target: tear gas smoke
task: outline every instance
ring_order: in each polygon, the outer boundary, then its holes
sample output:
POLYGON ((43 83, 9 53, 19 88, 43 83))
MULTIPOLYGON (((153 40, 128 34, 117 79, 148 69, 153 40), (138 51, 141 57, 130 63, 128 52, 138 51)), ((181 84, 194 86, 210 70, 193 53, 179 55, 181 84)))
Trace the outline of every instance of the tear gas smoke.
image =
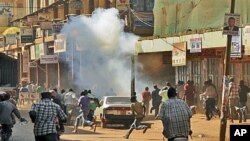
MULTIPOLYGON (((66 23, 63 28, 61 32, 67 37, 67 50, 69 50, 71 44, 73 46, 76 48, 76 53, 74 53, 74 61, 76 61, 73 66, 74 70, 79 70, 74 72, 76 76, 73 81, 74 85, 76 85, 80 90, 87 89, 91 89, 93 93, 100 97, 104 95, 110 94, 112 88, 117 95, 130 96, 131 74, 131 57, 134 53, 134 47, 138 37, 133 34, 123 32, 124 28, 124 21, 119 18, 119 14, 118 9, 112 8, 110 9, 98 9, 94 11, 91 17, 83 16, 71 17, 70 22, 66 23)), ((136 87, 143 83, 136 81, 136 87)), ((71 63, 67 63, 69 67, 72 67, 71 63)), ((140 91, 144 90, 140 88, 140 91)))

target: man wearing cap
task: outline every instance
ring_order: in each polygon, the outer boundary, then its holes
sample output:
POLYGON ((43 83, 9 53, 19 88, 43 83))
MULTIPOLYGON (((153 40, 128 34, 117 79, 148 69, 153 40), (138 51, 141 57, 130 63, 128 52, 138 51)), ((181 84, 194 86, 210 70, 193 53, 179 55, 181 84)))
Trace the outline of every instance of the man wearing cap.
POLYGON ((182 100, 177 98, 177 94, 175 89, 173 88, 169 88, 167 93, 169 98, 169 99, 162 104, 159 115, 157 118, 162 120, 163 126, 164 127, 163 134, 167 139, 168 137, 168 141, 174 141, 175 139, 176 138, 183 137, 183 139, 187 140, 188 138, 188 136, 191 130, 190 127, 190 118, 192 117, 192 113, 188 105, 182 100))
POLYGON ((67 117, 59 105, 51 101, 51 93, 49 92, 45 92, 41 93, 41 102, 40 100, 37 104, 33 104, 30 112, 29 113, 33 123, 34 123, 34 129, 35 141, 58 141, 58 139, 56 127, 56 120, 58 116, 59 118, 59 119, 65 122, 66 122, 67 117))

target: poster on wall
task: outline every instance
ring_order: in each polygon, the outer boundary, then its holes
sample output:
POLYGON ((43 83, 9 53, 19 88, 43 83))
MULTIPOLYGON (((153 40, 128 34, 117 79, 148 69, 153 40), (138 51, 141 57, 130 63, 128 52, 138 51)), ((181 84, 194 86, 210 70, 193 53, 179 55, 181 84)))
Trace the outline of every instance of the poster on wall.
POLYGON ((231 48, 231 52, 230 57, 233 58, 241 58, 242 57, 241 42, 241 36, 232 36, 231 48))
POLYGON ((33 43, 34 40, 33 35, 33 29, 28 27, 23 27, 21 28, 20 29, 21 39, 21 43, 33 43))
POLYGON ((8 34, 5 36, 6 40, 6 45, 11 45, 16 44, 16 34, 8 34))
POLYGON ((186 50, 187 46, 186 42, 180 42, 178 43, 173 43, 172 59, 172 66, 185 66, 186 64, 186 50))
POLYGON ((223 34, 227 35, 231 35, 236 36, 240 35, 239 32, 240 20, 240 16, 239 14, 231 13, 226 13, 224 19, 224 21, 223 34))
POLYGON ((28 71, 29 57, 29 51, 25 50, 23 52, 23 73, 27 73, 28 71))
POLYGON ((66 50, 66 39, 64 35, 62 34, 57 34, 57 38, 54 42, 54 53, 56 53, 65 52, 66 50))
POLYGON ((241 43, 245 45, 244 55, 250 55, 250 26, 246 26, 243 30, 243 43, 241 43))
POLYGON ((191 38, 190 40, 190 44, 191 48, 190 49, 190 53, 194 53, 201 52, 202 48, 202 38, 201 37, 199 38, 191 38))
POLYGON ((3 47, 5 47, 4 38, 2 37, 0 37, 0 48, 3 47))

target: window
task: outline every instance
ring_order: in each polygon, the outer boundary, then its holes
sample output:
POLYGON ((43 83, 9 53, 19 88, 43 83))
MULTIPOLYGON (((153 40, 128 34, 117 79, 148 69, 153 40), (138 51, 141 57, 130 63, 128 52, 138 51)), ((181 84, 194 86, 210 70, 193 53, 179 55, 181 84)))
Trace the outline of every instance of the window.
POLYGON ((189 70, 188 72, 188 67, 186 66, 180 66, 176 68, 177 70, 177 74, 176 72, 177 76, 176 81, 179 81, 180 80, 185 82, 190 79, 189 70))
POLYGON ((194 81, 194 83, 196 90, 197 91, 201 90, 201 89, 203 85, 202 84, 204 83, 201 83, 201 61, 192 61, 192 77, 194 78, 190 79, 194 81))
POLYGON ((222 77, 220 80, 218 73, 219 75, 219 69, 218 65, 219 67, 219 61, 221 61, 217 58, 208 58, 208 63, 207 61, 208 65, 208 79, 211 79, 213 83, 217 88, 217 90, 220 86, 222 81, 222 77))

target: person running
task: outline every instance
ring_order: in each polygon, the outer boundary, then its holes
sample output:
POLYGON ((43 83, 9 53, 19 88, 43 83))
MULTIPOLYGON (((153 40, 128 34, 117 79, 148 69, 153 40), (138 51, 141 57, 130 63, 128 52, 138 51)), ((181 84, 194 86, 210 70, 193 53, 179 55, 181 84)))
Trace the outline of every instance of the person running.
POLYGON ((35 141, 58 141, 58 136, 56 128, 57 123, 57 118, 58 118, 64 122, 66 122, 67 118, 66 114, 63 111, 59 105, 51 101, 51 93, 49 92, 45 92, 41 93, 41 101, 35 104, 36 103, 33 104, 29 113, 31 119, 34 124, 34 129, 33 129, 35 137, 35 141))
POLYGON ((144 104, 146 108, 146 115, 147 117, 149 113, 149 109, 150 101, 152 97, 148 87, 145 87, 145 89, 142 93, 141 96, 142 94, 142 101, 144 104))
POLYGON ((161 102, 162 98, 159 94, 160 89, 156 86, 158 85, 154 85, 154 90, 152 92, 152 106, 153 106, 150 111, 151 114, 153 109, 154 111, 155 109, 155 117, 158 115, 159 109, 161 102))
POLYGON ((147 131, 148 127, 145 125, 140 125, 141 122, 145 116, 146 112, 146 107, 145 107, 143 102, 138 102, 136 98, 136 94, 135 91, 133 96, 132 96, 130 100, 131 102, 131 107, 132 113, 135 117, 135 119, 131 126, 130 127, 130 128, 124 137, 126 139, 128 139, 130 135, 134 129, 138 130, 145 129, 143 130, 143 134, 147 131))
POLYGON ((8 141, 10 137, 12 134, 12 127, 14 126, 13 117, 12 113, 14 113, 16 117, 21 121, 19 122, 26 122, 28 121, 24 118, 22 118, 20 113, 16 106, 10 102, 11 101, 7 98, 10 96, 6 96, 6 93, 1 93, 0 96, 0 117, 1 131, 1 140, 4 141, 8 141))
POLYGON ((76 133, 78 129, 78 126, 80 118, 84 119, 83 120, 83 126, 85 126, 86 125, 91 127, 92 130, 93 128, 95 133, 96 126, 94 125, 97 125, 93 122, 88 120, 87 117, 88 114, 90 110, 90 98, 86 95, 88 95, 88 91, 86 90, 82 92, 81 91, 81 96, 78 101, 78 104, 81 108, 81 113, 76 119, 75 125, 74 126, 74 130, 71 132, 76 133))
POLYGON ((169 88, 168 93, 168 95, 169 99, 162 104, 159 115, 157 118, 158 119, 162 120, 163 126, 164 128, 163 133, 164 137, 168 138, 168 141, 175 141, 176 138, 182 138, 183 140, 184 141, 184 139, 187 141, 188 139, 188 135, 191 134, 190 121, 191 116, 192 118, 192 113, 188 105, 182 100, 178 98, 177 99, 177 94, 175 89, 173 88, 169 88))

